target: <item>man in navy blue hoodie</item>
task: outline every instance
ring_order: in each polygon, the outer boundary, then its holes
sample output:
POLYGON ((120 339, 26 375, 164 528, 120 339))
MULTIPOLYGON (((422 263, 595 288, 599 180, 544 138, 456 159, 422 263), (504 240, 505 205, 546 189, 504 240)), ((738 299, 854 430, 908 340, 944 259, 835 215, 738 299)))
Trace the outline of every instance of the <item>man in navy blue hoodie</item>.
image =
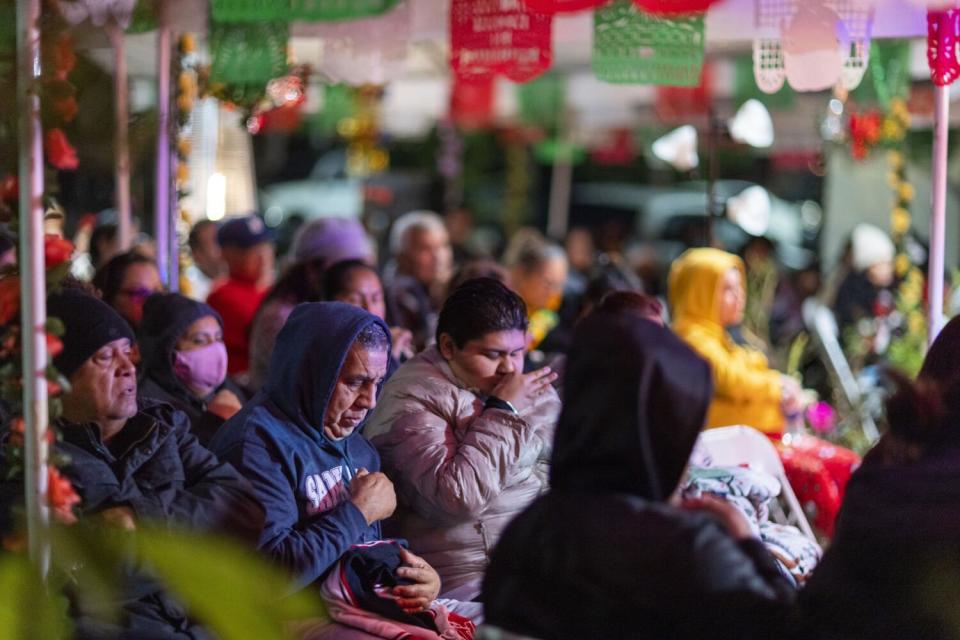
MULTIPOLYGON (((375 449, 360 433, 360 428, 375 404, 387 367, 390 350, 390 330, 381 319, 357 307, 337 302, 301 304, 297 306, 278 335, 264 389, 217 432, 209 446, 224 460, 231 462, 251 483, 266 515, 258 548, 294 575, 296 585, 301 588, 318 582, 352 545, 381 539, 380 520, 389 517, 397 505, 392 483, 380 471, 380 459, 375 449)), ((397 573, 413 583, 393 589, 400 605, 410 612, 423 610, 439 593, 439 576, 423 559, 403 550, 404 565, 397 573)))

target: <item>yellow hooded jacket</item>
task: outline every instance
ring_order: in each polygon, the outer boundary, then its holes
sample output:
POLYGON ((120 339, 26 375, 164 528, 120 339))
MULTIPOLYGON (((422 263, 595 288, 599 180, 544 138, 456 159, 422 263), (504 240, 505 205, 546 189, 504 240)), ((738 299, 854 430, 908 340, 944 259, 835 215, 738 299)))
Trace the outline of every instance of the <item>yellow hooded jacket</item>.
POLYGON ((672 265, 668 285, 668 296, 674 319, 673 327, 676 333, 710 363, 713 372, 714 396, 708 411, 707 426, 712 427, 745 424, 771 434, 782 434, 785 422, 781 407, 782 390, 780 373, 770 368, 766 357, 758 351, 737 345, 729 336, 720 322, 720 294, 723 277, 731 269, 738 269, 745 276, 745 268, 741 258, 714 248, 689 249, 672 265))

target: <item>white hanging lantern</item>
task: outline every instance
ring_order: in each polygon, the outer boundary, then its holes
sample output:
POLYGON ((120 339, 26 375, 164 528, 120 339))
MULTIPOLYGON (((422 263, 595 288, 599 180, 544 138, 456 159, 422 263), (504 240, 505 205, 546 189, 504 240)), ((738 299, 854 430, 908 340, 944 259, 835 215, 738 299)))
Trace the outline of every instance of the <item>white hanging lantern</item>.
POLYGON ((405 67, 411 35, 411 15, 410 2, 400 2, 396 7, 384 14, 375 17, 339 22, 294 23, 291 27, 291 34, 296 37, 320 37, 323 43, 321 60, 304 60, 299 62, 309 62, 333 83, 342 82, 357 86, 367 84, 382 84, 401 75, 405 67))
POLYGON ((699 157, 697 152, 698 140, 697 130, 691 125, 684 125, 674 130, 655 141, 652 146, 652 152, 659 159, 669 164, 679 171, 689 171, 699 166, 699 157))
POLYGON ((726 206, 728 218, 749 234, 755 236, 764 236, 769 229, 772 207, 772 203, 769 192, 761 186, 752 186, 728 200, 726 206))

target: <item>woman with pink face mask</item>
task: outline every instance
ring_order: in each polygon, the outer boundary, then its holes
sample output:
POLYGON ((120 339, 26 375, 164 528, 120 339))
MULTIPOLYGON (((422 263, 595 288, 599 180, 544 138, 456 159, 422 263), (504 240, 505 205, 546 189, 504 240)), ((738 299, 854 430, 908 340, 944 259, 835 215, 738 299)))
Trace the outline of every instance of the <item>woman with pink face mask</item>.
POLYGON ((217 312, 207 305, 176 293, 158 293, 149 297, 144 304, 142 320, 138 332, 138 340, 141 352, 140 378, 140 396, 165 401, 186 413, 191 419, 194 434, 204 446, 224 421, 239 411, 246 398, 240 388, 227 379, 227 353, 224 345, 222 321, 217 312))

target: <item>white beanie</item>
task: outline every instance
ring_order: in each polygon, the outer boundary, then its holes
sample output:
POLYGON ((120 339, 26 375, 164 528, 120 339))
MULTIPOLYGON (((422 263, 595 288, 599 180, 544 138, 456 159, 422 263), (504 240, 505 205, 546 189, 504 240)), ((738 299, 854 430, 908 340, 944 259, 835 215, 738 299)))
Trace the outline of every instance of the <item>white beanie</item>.
POLYGON ((877 264, 894 261, 895 247, 888 234, 876 226, 868 224, 860 224, 855 227, 852 234, 852 261, 854 269, 858 272, 862 272, 877 264))

